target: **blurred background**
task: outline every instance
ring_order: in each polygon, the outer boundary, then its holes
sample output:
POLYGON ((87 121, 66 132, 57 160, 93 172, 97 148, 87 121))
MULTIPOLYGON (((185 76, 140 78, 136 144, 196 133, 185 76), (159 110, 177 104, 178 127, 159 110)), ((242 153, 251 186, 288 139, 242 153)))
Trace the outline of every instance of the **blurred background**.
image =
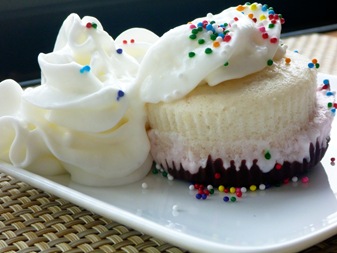
MULTIPOLYGON (((162 35, 166 31, 178 25, 183 24, 195 18, 203 16, 210 12, 214 14, 221 12, 225 8, 245 3, 245 1, 225 0, 163 0, 159 1, 147 0, 102 0, 98 1, 90 0, 0 0, 0 80, 11 78, 19 82, 40 78, 40 71, 37 61, 37 57, 40 52, 48 53, 52 51, 59 30, 65 18, 72 12, 76 13, 82 17, 88 15, 96 17, 101 23, 106 31, 113 37, 117 37, 120 32, 132 27, 143 27, 151 30, 158 35, 162 35)), ((283 36, 293 35, 310 32, 328 31, 337 28, 337 14, 332 12, 336 9, 331 6, 334 1, 328 0, 316 1, 312 3, 304 0, 283 1, 271 0, 260 3, 273 7, 277 14, 282 14, 286 21, 283 27, 283 36)))

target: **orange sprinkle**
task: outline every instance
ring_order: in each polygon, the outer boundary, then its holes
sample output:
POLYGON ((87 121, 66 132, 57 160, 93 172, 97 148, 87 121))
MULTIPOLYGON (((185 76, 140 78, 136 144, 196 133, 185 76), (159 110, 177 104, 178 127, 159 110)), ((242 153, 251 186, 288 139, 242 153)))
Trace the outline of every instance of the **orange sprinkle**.
POLYGON ((285 61, 288 65, 291 61, 291 59, 287 57, 286 56, 285 61))
POLYGON ((248 17, 251 19, 255 18, 253 17, 255 16, 251 13, 247 15, 249 16, 248 17))
POLYGON ((240 5, 238 5, 236 9, 238 11, 242 11, 246 8, 244 6, 240 5))
POLYGON ((312 58, 312 63, 317 64, 318 62, 318 60, 314 58, 313 60, 312 58))
POLYGON ((213 47, 217 48, 218 46, 219 48, 220 44, 218 41, 214 41, 213 43, 213 47))

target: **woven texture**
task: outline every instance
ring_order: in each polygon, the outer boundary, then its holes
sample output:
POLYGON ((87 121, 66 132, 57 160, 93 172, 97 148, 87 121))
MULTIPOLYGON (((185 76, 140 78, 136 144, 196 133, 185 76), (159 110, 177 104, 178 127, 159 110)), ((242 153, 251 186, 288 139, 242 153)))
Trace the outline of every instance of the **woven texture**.
POLYGON ((35 252, 65 252, 69 253, 90 252, 113 252, 134 253, 138 252, 157 253, 161 252, 176 253, 180 253, 184 251, 153 237, 146 235, 108 219, 90 212, 65 200, 44 192, 14 178, 1 173, 0 176, 0 252, 18 252, 22 253, 35 252))

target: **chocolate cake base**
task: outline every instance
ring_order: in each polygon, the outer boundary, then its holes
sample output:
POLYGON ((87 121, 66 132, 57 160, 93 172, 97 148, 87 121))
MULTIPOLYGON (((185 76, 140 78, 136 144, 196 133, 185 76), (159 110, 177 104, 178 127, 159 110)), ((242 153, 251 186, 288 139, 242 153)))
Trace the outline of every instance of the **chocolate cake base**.
MULTIPOLYGON (((291 180, 293 177, 302 175, 317 164, 323 157, 327 149, 327 145, 323 148, 317 141, 315 145, 311 143, 309 148, 310 152, 310 160, 305 159, 301 162, 289 162, 285 161, 281 166, 276 164, 273 169, 266 173, 262 172, 257 164, 257 160, 253 161, 253 164, 249 169, 246 165, 246 161, 242 159, 241 164, 236 165, 233 160, 228 168, 224 168, 222 158, 215 159, 209 156, 207 162, 205 169, 200 167, 197 173, 193 174, 183 168, 181 164, 177 167, 174 162, 170 165, 166 164, 168 173, 176 179, 187 181, 194 184, 212 185, 215 187, 222 185, 226 187, 249 187, 252 185, 258 185, 263 184, 267 186, 282 184, 285 180, 291 180), (237 165, 240 168, 237 170, 237 165)), ((326 142, 330 142, 328 138, 326 142)))

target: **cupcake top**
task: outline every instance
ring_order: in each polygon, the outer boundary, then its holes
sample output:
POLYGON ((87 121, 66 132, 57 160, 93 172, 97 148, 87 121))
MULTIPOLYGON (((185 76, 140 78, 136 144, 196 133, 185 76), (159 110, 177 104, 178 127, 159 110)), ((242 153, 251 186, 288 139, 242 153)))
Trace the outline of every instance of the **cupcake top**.
POLYGON ((165 33, 149 50, 143 60, 137 79, 142 84, 141 97, 145 102, 156 103, 162 101, 172 101, 183 97, 200 84, 205 82, 212 86, 227 80, 239 78, 261 70, 267 66, 272 64, 273 60, 280 58, 284 55, 285 50, 280 43, 281 26, 285 22, 281 15, 275 13, 273 9, 258 3, 252 3, 229 8, 216 15, 209 14, 205 17, 195 19, 187 24, 179 26, 165 33))
POLYGON ((137 173, 138 168, 147 160, 150 147, 145 128, 146 117, 143 104, 139 97, 135 80, 141 60, 149 47, 158 37, 148 30, 136 28, 125 32, 114 41, 103 28, 99 21, 93 17, 86 17, 82 19, 76 14, 71 14, 64 22, 59 32, 53 52, 46 54, 41 53, 38 58, 42 74, 42 81, 40 86, 23 90, 13 81, 4 81, 0 86, 1 92, 10 95, 10 108, 0 101, 0 108, 8 107, 0 116, 0 128, 8 131, 11 137, 0 143, 0 152, 2 160, 10 162, 17 166, 29 168, 35 172, 38 164, 47 154, 55 163, 55 170, 39 171, 39 174, 49 174, 61 173, 63 168, 68 171, 77 182, 96 185, 103 185, 120 184, 140 177, 149 170, 150 166, 142 168, 143 172, 137 173), (31 136, 32 141, 28 146, 19 136, 31 136), (6 150, 21 150, 20 156, 6 150), (123 42, 133 40, 132 45, 123 42), (10 122, 3 119, 10 117, 10 122), (132 33, 133 37, 129 38, 132 33))

